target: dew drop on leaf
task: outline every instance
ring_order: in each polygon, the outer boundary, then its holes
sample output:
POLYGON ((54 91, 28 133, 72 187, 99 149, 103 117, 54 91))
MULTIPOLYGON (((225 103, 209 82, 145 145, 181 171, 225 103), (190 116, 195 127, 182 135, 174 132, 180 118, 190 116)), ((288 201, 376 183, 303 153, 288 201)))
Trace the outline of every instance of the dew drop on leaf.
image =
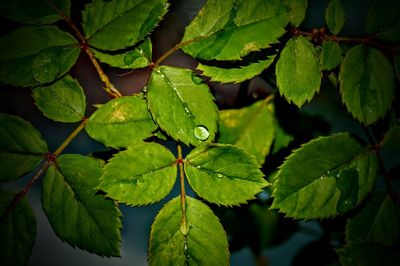
POLYGON ((203 79, 199 76, 193 72, 192 71, 191 79, 192 77, 192 81, 196 84, 200 84, 203 83, 203 79))
POLYGON ((208 139, 210 134, 208 128, 202 125, 197 125, 194 130, 194 134, 197 140, 204 141, 208 139))
POLYGON ((33 66, 32 73, 34 79, 38 82, 43 83, 47 83, 52 81, 56 79, 60 71, 60 67, 58 63, 54 61, 55 56, 56 56, 52 50, 44 50, 38 54, 35 58, 33 62, 33 66))

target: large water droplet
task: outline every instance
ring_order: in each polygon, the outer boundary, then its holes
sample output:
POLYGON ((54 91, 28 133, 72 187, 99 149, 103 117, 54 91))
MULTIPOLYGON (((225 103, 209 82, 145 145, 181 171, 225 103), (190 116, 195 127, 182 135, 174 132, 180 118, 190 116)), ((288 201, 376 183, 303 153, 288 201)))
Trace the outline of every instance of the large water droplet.
POLYGON ((210 135, 209 131, 206 126, 201 125, 197 125, 194 130, 194 134, 197 140, 204 141, 208 139, 210 135))
POLYGON ((199 84, 203 83, 203 79, 195 73, 193 71, 191 76, 192 80, 195 84, 199 84))

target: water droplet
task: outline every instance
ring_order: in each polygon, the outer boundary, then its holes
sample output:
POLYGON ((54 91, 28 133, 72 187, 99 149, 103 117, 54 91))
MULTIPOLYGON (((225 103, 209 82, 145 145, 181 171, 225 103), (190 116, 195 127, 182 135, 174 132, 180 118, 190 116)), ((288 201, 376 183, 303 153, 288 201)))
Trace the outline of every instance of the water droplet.
POLYGON ((194 134, 197 140, 204 141, 208 139, 210 135, 209 131, 208 131, 207 127, 206 127, 202 125, 199 125, 194 128, 194 134))
POLYGON ((251 94, 251 97, 255 99, 257 99, 259 96, 257 92, 255 91, 254 90, 251 94))
POLYGON ((193 71, 191 76, 192 80, 195 84, 199 84, 203 83, 203 79, 195 73, 193 71))
POLYGON ((199 169, 202 167, 199 165, 196 167, 199 169))
POLYGON ((37 81, 41 83, 45 83, 53 81, 58 75, 60 71, 60 64, 53 59, 57 58, 57 54, 52 50, 51 49, 47 49, 42 51, 41 51, 35 58, 33 62, 33 67, 32 72, 33 78, 37 81))
POLYGON ((336 178, 339 178, 340 176, 339 172, 336 176, 336 178))
POLYGON ((220 172, 219 174, 218 172, 217 177, 222 178, 223 176, 220 172))
POLYGON ((344 203, 345 204, 347 205, 348 203, 347 199, 344 203))

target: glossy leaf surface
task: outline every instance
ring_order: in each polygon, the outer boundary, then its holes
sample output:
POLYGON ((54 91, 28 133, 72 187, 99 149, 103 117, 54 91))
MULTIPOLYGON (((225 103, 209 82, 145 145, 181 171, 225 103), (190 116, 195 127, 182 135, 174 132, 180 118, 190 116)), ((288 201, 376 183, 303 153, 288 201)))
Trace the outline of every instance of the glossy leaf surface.
POLYGON ((218 142, 221 143, 234 144, 245 149, 257 158, 258 163, 263 164, 267 155, 268 155, 275 135, 275 123, 273 106, 265 101, 258 101, 250 106, 239 109, 225 110, 221 110, 219 114, 220 118, 219 125, 219 135, 218 142))
POLYGON ((177 173, 177 168, 175 163, 176 159, 174 155, 167 149, 163 146, 155 143, 141 143, 130 147, 125 151, 117 153, 109 162, 106 166, 98 188, 104 191, 108 197, 112 198, 121 203, 125 203, 129 205, 147 205, 161 200, 170 192, 175 182, 177 173))
POLYGON ((57 11, 55 7, 62 12, 67 16, 69 16, 70 10, 70 0, 54 0, 50 1, 44 0, 13 0, 11 1, 0 1, 0 15, 7 18, 14 20, 23 24, 35 24, 39 25, 44 24, 50 24, 58 21, 63 19, 61 15, 57 11))
POLYGON ((229 68, 229 69, 212 66, 205 65, 200 63, 196 68, 203 72, 202 75, 206 76, 211 78, 211 81, 215 82, 228 83, 240 83, 244 81, 252 78, 258 75, 272 64, 274 57, 273 57, 266 60, 262 60, 258 62, 249 64, 249 65, 238 68, 229 68))
POLYGON ((142 40, 154 29, 161 20, 163 16, 167 11, 168 4, 166 0, 118 0, 110 1, 96 0, 91 3, 86 5, 84 11, 82 12, 83 22, 82 26, 88 40, 89 44, 99 49, 113 51, 126 48, 133 45, 142 40))
POLYGON ((147 67, 151 61, 152 57, 152 47, 150 39, 146 39, 143 43, 136 48, 132 50, 125 52, 117 54, 109 54, 93 49, 94 54, 100 61, 109 65, 113 67, 117 67, 123 69, 135 69, 147 67))
POLYGON ((45 116, 53 120, 63 122, 77 122, 83 119, 85 113, 86 99, 82 88, 77 81, 67 74, 65 77, 48 86, 38 87, 33 89, 33 95, 32 95, 36 105, 45 116))
POLYGON ((180 226, 182 218, 180 197, 175 198, 170 201, 164 206, 156 217, 151 229, 149 245, 149 266, 168 265, 229 265, 229 255, 227 238, 223 228, 218 219, 209 207, 200 201, 186 196, 186 214, 189 230, 185 237, 180 230, 180 226))
POLYGON ((114 147, 127 147, 142 141, 144 139, 151 137, 153 132, 157 129, 157 125, 153 121, 149 112, 148 113, 146 101, 140 95, 135 96, 127 96, 112 100, 103 105, 92 114, 86 127, 86 130, 92 138, 103 143, 107 146, 114 147))
MULTIPOLYGON (((33 211, 26 198, 23 198, 21 202, 16 207, 5 220, 0 222, 0 264, 5 265, 22 266, 26 265, 31 254, 34 244, 36 236, 36 219, 33 211)), ((12 192, 0 190, 0 213, 3 213, 5 209, 9 206, 16 194, 12 192)))
POLYGON ((61 30, 55 26, 43 26, 39 27, 33 26, 19 27, 6 35, 0 38, 0 81, 9 84, 20 86, 33 86, 51 82, 57 78, 68 72, 75 63, 80 53, 80 49, 76 40, 68 33, 61 30))
POLYGON ((301 36, 290 38, 282 51, 276 66, 276 75, 278 87, 281 95, 283 95, 288 101, 293 103, 300 107, 302 105, 307 101, 311 101, 316 91, 318 93, 321 82, 321 74, 320 67, 314 47, 307 39, 301 36))
POLYGON ((345 11, 343 6, 341 0, 331 0, 328 5, 326 11, 325 15, 326 23, 330 31, 335 35, 339 33, 343 27, 345 20, 345 11))
POLYGON ((384 116, 389 109, 394 98, 394 91, 395 85, 394 80, 394 76, 392 67, 383 53, 374 48, 361 45, 357 45, 348 51, 342 63, 339 77, 342 100, 351 114, 358 120, 364 124, 369 125, 375 122, 380 118, 384 116))
POLYGON ((181 141, 187 145, 191 144, 196 146, 201 144, 210 142, 214 140, 217 127, 217 120, 218 118, 217 107, 207 85, 203 83, 201 79, 188 69, 165 66, 161 66, 152 71, 149 83, 147 95, 148 105, 154 119, 161 128, 169 135, 176 140, 181 141))
POLYGON ((95 188, 99 183, 99 179, 103 171, 102 168, 103 164, 100 160, 80 155, 67 154, 60 156, 57 160, 57 166, 50 166, 43 181, 42 198, 43 208, 55 233, 63 240, 69 243, 71 246, 76 247, 104 256, 120 256, 120 243, 121 239, 120 230, 122 226, 120 219, 121 214, 114 202, 106 198, 102 195, 96 194, 95 188))
POLYGON ((337 42, 333 41, 327 41, 322 44, 321 61, 321 69, 324 70, 331 70, 335 68, 340 65, 342 58, 342 50, 340 46, 337 42))
POLYGON ((296 27, 299 27, 305 17, 308 5, 308 0, 284 0, 284 2, 288 5, 289 9, 289 20, 292 25, 296 27))
POLYGON ((186 28, 182 41, 193 41, 193 43, 184 47, 183 50, 194 57, 201 59, 210 60, 214 59, 221 60, 238 60, 250 53, 264 48, 268 48, 271 44, 278 42, 278 38, 285 33, 285 27, 288 22, 288 15, 287 8, 281 1, 275 0, 268 1, 260 0, 249 1, 241 0, 237 1, 229 0, 225 1, 213 0, 208 0, 199 13, 190 24, 186 28))
POLYGON ((36 130, 28 121, 16 116, 5 114, 0 114, 0 168, 2 169, 0 172, 0 181, 12 181, 19 177, 29 173, 35 168, 44 157, 47 152, 47 145, 39 131, 36 130))
POLYGON ((268 183, 263 177, 263 173, 259 170, 260 166, 256 162, 255 158, 242 149, 232 145, 224 144, 212 144, 208 146, 204 145, 198 147, 190 152, 185 161, 185 172, 190 185, 195 192, 201 197, 212 203, 224 205, 237 205, 245 203, 249 200, 254 199, 256 194, 262 191, 262 188, 266 187, 268 183))
POLYGON ((373 152, 366 151, 353 139, 346 133, 338 133, 327 137, 320 137, 309 142, 293 152, 286 160, 280 169, 274 185, 273 195, 274 200, 271 208, 276 208, 290 217, 311 219, 314 218, 325 218, 343 213, 353 208, 361 202, 371 190, 375 181, 378 169, 378 162, 376 156, 373 152))

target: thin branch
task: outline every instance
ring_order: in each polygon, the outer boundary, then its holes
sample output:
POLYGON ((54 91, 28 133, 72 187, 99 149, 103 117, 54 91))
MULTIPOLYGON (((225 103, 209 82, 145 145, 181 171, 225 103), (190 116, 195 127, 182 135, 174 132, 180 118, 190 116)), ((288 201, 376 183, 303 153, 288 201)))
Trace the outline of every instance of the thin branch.
POLYGON ((88 123, 88 119, 86 118, 84 118, 80 125, 74 130, 60 146, 54 151, 53 155, 56 159, 62 152, 69 144, 78 134, 86 125, 88 123))
POLYGON ((122 96, 122 95, 115 87, 110 81, 108 77, 104 72, 94 55, 89 46, 87 41, 80 31, 70 18, 61 10, 53 3, 51 1, 47 1, 52 7, 64 20, 69 26, 80 43, 81 48, 88 56, 90 60, 94 66, 100 78, 105 85, 104 89, 110 96, 114 98, 118 98, 122 96))
POLYGON ((181 195, 181 209, 182 215, 180 227, 180 232, 181 230, 182 234, 186 236, 188 232, 188 226, 186 212, 186 199, 185 184, 184 179, 185 175, 184 173, 183 162, 182 149, 179 143, 177 147, 178 153, 178 157, 177 161, 179 166, 180 186, 181 192, 180 197, 181 195))

